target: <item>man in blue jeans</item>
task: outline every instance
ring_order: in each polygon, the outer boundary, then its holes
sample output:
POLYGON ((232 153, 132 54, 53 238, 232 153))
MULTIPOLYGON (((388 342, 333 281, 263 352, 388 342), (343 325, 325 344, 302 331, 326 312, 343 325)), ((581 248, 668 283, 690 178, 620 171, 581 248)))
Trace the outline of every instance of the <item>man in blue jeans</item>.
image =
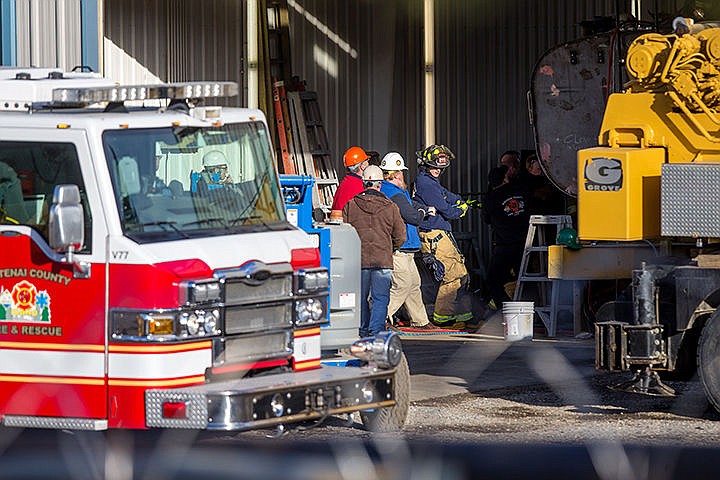
POLYGON ((363 185, 365 190, 351 199, 343 208, 343 220, 355 228, 361 241, 361 281, 362 285, 361 300, 361 323, 359 333, 361 337, 369 336, 385 331, 393 265, 393 252, 401 247, 405 241, 406 228, 397 205, 380 192, 383 176, 382 170, 376 166, 372 165, 367 167, 363 173, 363 185), (369 298, 373 303, 370 309, 369 298))

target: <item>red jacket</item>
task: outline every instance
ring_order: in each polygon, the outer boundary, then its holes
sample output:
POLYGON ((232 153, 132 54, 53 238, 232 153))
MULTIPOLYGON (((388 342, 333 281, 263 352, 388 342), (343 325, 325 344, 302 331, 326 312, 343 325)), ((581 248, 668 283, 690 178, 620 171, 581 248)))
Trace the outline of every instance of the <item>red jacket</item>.
POLYGON ((353 173, 348 172, 339 185, 334 197, 331 210, 342 210, 346 203, 356 195, 364 191, 363 181, 361 177, 353 173))

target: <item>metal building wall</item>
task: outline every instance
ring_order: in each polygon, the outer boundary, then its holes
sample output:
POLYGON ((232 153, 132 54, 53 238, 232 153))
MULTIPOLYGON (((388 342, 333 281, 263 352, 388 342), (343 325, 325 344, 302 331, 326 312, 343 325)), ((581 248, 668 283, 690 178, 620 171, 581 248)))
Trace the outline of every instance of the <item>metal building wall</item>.
MULTIPOLYGON (((110 77, 123 82, 170 81, 212 80, 235 81, 242 87, 246 84, 244 77, 245 23, 246 2, 241 0, 106 0, 104 10, 104 73, 110 77)), ((229 105, 244 105, 245 94, 228 101, 229 105)))
POLYGON ((16 20, 16 41, 17 51, 16 62, 17 66, 37 66, 58 67, 68 70, 82 63, 81 38, 81 0, 16 0, 15 8, 16 20))
MULTIPOLYGON (((446 175, 445 181, 451 190, 459 193, 484 191, 489 170, 498 163, 500 154, 506 150, 535 149, 527 108, 527 93, 533 67, 545 51, 553 46, 582 36, 580 22, 603 16, 615 17, 616 4, 629 9, 629 2, 610 0, 509 0, 502 2, 463 0, 435 1, 436 89, 436 141, 451 146, 458 159, 446 175)), ((481 221, 479 212, 470 212, 461 223, 461 230, 478 232, 483 257, 487 258, 489 248, 488 231, 481 221)), ((642 1, 641 19, 648 21, 652 20, 655 8, 672 16, 683 4, 682 0, 642 1)))
POLYGON ((289 8, 293 72, 307 82, 307 88, 318 92, 331 149, 337 160, 338 171, 343 172, 342 154, 349 146, 356 145, 383 153, 395 149, 407 156, 415 151, 422 133, 422 0, 393 0, 381 2, 372 0, 337 1, 333 0, 288 0, 289 8))
MULTIPOLYGON (((436 3, 436 109, 436 141, 450 145, 458 158, 445 179, 455 192, 483 192, 485 188, 488 170, 497 164, 499 155, 507 149, 533 149, 533 141, 528 116, 526 93, 529 87, 531 72, 536 62, 549 47, 580 37, 579 22, 598 16, 613 16, 615 1, 573 0, 519 0, 500 2, 478 2, 470 0, 448 0, 436 3)), ((475 231, 484 231, 475 212, 464 221, 463 228, 475 231)))
MULTIPOLYGON (((458 158, 443 178, 443 183, 457 193, 475 193, 484 191, 489 169, 496 164, 499 156, 506 149, 533 149, 533 140, 528 118, 526 96, 533 66, 549 47, 581 37, 580 22, 598 16, 614 16, 617 4, 629 11, 633 2, 628 0, 435 0, 435 47, 436 141, 450 145, 458 158)), ((413 152, 423 146, 422 130, 423 102, 422 0, 373 1, 289 0, 293 71, 307 81, 309 89, 318 91, 332 150, 336 155, 338 172, 343 170, 341 156, 346 147, 355 144, 383 153, 395 149, 405 155, 411 167, 410 180, 415 176, 413 152)), ((472 211, 461 222, 460 229, 479 239, 480 257, 488 257, 488 233, 477 211, 472 211)), ((687 3, 682 0, 646 0, 641 3, 642 20, 651 20, 655 8, 672 16, 687 3)))

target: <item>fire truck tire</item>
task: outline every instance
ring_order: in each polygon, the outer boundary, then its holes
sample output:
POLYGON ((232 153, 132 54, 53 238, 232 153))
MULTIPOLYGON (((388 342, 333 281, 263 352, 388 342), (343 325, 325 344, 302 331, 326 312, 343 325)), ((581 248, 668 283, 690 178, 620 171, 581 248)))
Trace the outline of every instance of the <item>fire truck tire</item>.
POLYGON ((372 411, 361 411, 360 415, 365 428, 374 432, 387 432, 400 430, 404 424, 408 413, 410 397, 410 375, 407 360, 404 353, 397 368, 397 372, 395 378, 395 398, 396 404, 391 407, 376 409, 372 411))
POLYGON ((720 310, 714 313, 708 320, 705 325, 700 336, 698 347, 697 360, 697 364, 699 376, 707 397, 709 401, 716 410, 720 412, 720 310))

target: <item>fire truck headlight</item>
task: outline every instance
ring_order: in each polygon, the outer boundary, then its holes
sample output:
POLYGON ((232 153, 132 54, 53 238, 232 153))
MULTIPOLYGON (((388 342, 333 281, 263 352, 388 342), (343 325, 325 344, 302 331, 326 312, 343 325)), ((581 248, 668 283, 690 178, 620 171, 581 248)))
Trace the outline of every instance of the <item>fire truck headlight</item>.
POLYGON ((295 273, 295 293, 300 295, 315 294, 321 292, 327 291, 329 287, 329 277, 328 270, 325 268, 302 269, 295 273))
POLYGON ((210 335, 215 335, 219 333, 218 328, 219 312, 218 310, 214 310, 205 312, 203 325, 205 334, 210 335))
POLYGON ((113 311, 111 315, 112 323, 112 336, 113 340, 148 342, 165 342, 186 339, 190 337, 204 337, 217 335, 221 334, 221 312, 219 308, 205 310, 167 311, 113 311))
POLYGON ((191 282, 184 288, 188 288, 188 298, 189 303, 198 303, 217 302, 221 300, 221 294, 222 290, 220 282, 212 281, 214 282, 191 282))
POLYGON ((311 298, 298 300, 295 307, 296 315, 296 324, 299 326, 315 323, 324 323, 326 320, 326 297, 317 297, 315 298, 311 298))
POLYGON ((196 310, 193 312, 184 312, 180 317, 180 324, 186 333, 186 336, 206 336, 217 335, 220 333, 219 328, 219 323, 220 313, 218 309, 212 310, 196 310))
POLYGON ((182 319, 183 320, 188 334, 192 336, 198 335, 200 331, 202 322, 196 313, 189 313, 183 314, 182 319))

